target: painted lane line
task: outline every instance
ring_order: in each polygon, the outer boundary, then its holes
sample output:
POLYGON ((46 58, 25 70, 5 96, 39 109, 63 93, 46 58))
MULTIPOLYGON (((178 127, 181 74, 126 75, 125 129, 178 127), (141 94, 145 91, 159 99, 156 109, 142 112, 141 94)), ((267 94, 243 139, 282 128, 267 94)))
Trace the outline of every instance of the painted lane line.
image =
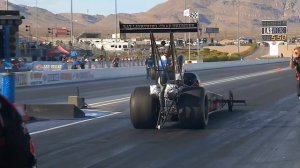
POLYGON ((127 98, 125 100, 125 98, 122 100, 117 101, 113 100, 108 103, 99 102, 98 105, 94 105, 90 106, 90 104, 88 105, 93 108, 96 107, 100 107, 113 104, 124 102, 130 100, 130 97, 127 98))
POLYGON ((90 106, 95 105, 106 103, 109 103, 113 101, 115 101, 131 98, 129 97, 126 97, 122 98, 111 100, 100 102, 92 103, 88 105, 92 105, 90 106))
POLYGON ((80 121, 67 124, 55 127, 54 127, 47 129, 43 130, 30 133, 30 135, 33 135, 42 133, 47 132, 49 131, 58 129, 74 125, 90 121, 101 118, 107 117, 121 113, 122 112, 114 112, 114 113, 98 117, 92 118, 93 119, 88 119, 80 121))
MULTIPOLYGON (((276 73, 279 71, 275 70, 271 70, 269 71, 263 72, 250 74, 248 75, 244 75, 235 77, 231 77, 218 80, 202 83, 202 86, 207 86, 211 85, 218 84, 226 82, 233 81, 241 79, 245 79, 253 77, 261 76, 269 74, 276 73)), ((281 71, 289 70, 291 68, 282 68, 281 71)))
POLYGON ((84 109, 81 111, 88 112, 93 112, 104 113, 113 113, 110 111, 104 111, 102 110, 99 112, 99 109, 84 109))

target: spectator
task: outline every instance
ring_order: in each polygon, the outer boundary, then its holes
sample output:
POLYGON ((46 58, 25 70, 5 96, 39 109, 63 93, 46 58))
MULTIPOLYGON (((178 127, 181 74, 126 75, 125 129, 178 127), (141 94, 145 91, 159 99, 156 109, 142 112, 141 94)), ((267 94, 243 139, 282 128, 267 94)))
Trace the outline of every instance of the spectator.
POLYGON ((171 65, 171 61, 167 52, 165 52, 161 57, 159 61, 159 69, 162 70, 168 69, 171 65))
POLYGON ((146 78, 147 80, 150 76, 151 70, 153 68, 154 62, 151 56, 150 56, 146 59, 145 63, 146 67, 146 71, 147 75, 146 78))
POLYGON ((104 55, 101 54, 98 58, 98 62, 103 69, 104 67, 104 55))
POLYGON ((24 126, 22 119, 16 108, 1 95, 0 96, 0 168, 28 168, 36 166, 35 150, 31 140, 31 138, 27 130, 24 126))
POLYGON ((75 57, 73 58, 72 59, 72 64, 71 69, 78 69, 80 64, 80 62, 76 60, 78 59, 75 57))
POLYGON ((119 61, 120 61, 119 57, 115 56, 115 57, 112 61, 113 67, 118 67, 119 65, 119 61))
POLYGON ((173 67, 172 61, 170 56, 168 52, 166 51, 161 57, 161 58, 158 63, 159 63, 159 70, 163 72, 160 72, 160 73, 162 77, 161 81, 162 80, 165 81, 160 83, 162 83, 166 82, 167 78, 168 79, 174 80, 175 74, 173 67))
POLYGON ((293 52, 292 55, 289 65, 291 69, 296 69, 296 73, 297 87, 297 94, 299 101, 300 99, 300 47, 296 47, 293 52), (293 56, 295 53, 295 59, 293 56))
POLYGON ((104 60, 104 55, 100 55, 98 61, 99 61, 103 62, 104 60))
POLYGON ((19 61, 15 59, 12 59, 11 63, 12 65, 12 69, 14 72, 18 72, 20 67, 19 61))
POLYGON ((179 70, 179 72, 183 72, 183 67, 185 60, 184 56, 183 55, 179 55, 177 59, 178 66, 179 70))
POLYGON ((86 62, 84 57, 83 56, 79 62, 80 67, 81 69, 85 69, 85 66, 86 62))
POLYGON ((36 49, 37 48, 35 44, 33 44, 29 47, 32 49, 36 49))
POLYGON ((65 55, 62 59, 62 70, 64 70, 68 69, 68 67, 67 60, 68 60, 66 56, 65 55))
POLYGON ((5 69, 4 65, 4 61, 2 60, 0 60, 0 72, 3 72, 5 69))
POLYGON ((20 51, 22 56, 25 55, 25 51, 26 47, 24 43, 22 42, 21 41, 20 47, 20 51))

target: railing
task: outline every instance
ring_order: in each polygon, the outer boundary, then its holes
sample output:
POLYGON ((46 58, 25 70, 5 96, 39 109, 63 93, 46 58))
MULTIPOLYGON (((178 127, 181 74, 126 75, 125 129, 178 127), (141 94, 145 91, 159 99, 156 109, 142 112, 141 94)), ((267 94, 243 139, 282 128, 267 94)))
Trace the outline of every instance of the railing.
MULTIPOLYGON (((34 61, 30 63, 26 63, 20 62, 16 65, 13 65, 13 70, 11 70, 15 72, 34 71, 38 71, 57 70, 66 70, 63 65, 65 64, 59 61, 34 61)), ((133 61, 125 60, 120 60, 118 66, 114 67, 111 61, 85 61, 84 64, 84 68, 81 68, 78 64, 76 69, 92 69, 109 68, 128 67, 140 66, 144 66, 144 60, 131 60, 133 61)), ((68 62, 67 64, 68 70, 72 69, 72 62, 68 62)), ((8 71, 4 69, 3 64, 0 68, 0 74, 1 72, 5 72, 8 71)))

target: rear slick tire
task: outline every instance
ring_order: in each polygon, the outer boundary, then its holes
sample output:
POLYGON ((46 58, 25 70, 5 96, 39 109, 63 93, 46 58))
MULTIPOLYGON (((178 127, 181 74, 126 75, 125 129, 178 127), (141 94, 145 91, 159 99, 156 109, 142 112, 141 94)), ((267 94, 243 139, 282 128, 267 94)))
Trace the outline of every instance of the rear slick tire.
POLYGON ((193 88, 187 88, 182 90, 182 94, 181 95, 178 102, 179 116, 180 125, 184 128, 191 129, 203 129, 207 126, 208 122, 208 101, 206 95, 205 97, 205 92, 204 88, 195 87, 193 88))
POLYGON ((150 96, 150 88, 148 87, 137 87, 133 92, 130 99, 130 113, 131 121, 133 125, 136 129, 152 129, 156 128, 157 121, 159 112, 159 102, 158 98, 153 98, 155 97, 150 96))

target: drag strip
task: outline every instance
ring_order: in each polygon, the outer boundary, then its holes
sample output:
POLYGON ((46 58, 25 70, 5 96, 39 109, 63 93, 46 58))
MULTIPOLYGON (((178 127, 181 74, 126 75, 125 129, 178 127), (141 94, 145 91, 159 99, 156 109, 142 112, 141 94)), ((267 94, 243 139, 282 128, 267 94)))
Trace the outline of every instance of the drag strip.
MULTIPOLYGON (((83 109, 86 115, 86 118, 82 119, 66 120, 57 120, 59 121, 53 120, 38 120, 27 124, 28 127, 31 133, 30 134, 32 135, 42 133, 49 131, 58 129, 90 121, 107 117, 121 113, 122 112, 115 112, 101 111, 96 108, 99 108, 105 106, 126 102, 127 104, 130 99, 130 97, 122 97, 124 98, 119 98, 111 100, 104 101, 102 102, 97 102, 88 104, 88 109, 83 109)), ((283 68, 277 69, 279 68, 271 70, 270 70, 263 72, 258 72, 239 76, 223 78, 218 80, 210 81, 202 83, 202 86, 208 86, 215 85, 238 80, 251 78, 266 75, 280 72, 285 71, 290 69, 288 68, 283 68)))
POLYGON ((196 71, 206 89, 227 96, 229 90, 233 91, 234 97, 247 100, 247 105, 235 106, 233 112, 228 112, 226 108, 210 115, 207 128, 203 130, 196 130, 182 129, 177 122, 168 122, 162 130, 150 129, 134 129, 131 123, 128 98, 135 87, 146 86, 152 83, 147 81, 144 76, 111 80, 76 83, 43 87, 17 89, 18 100, 26 102, 58 103, 65 102, 67 97, 74 87, 80 87, 80 95, 84 97, 89 105, 93 105, 89 110, 89 116, 80 120, 55 120, 60 124, 44 127, 43 123, 52 121, 42 121, 37 125, 29 129, 31 133, 84 120, 88 121, 32 135, 32 139, 37 149, 38 167, 48 168, 59 167, 69 168, 80 167, 94 168, 105 167, 113 168, 126 167, 138 168, 142 167, 155 168, 171 167, 175 168, 188 167, 208 167, 213 168, 226 167, 230 168, 237 167, 270 167, 274 168, 291 167, 300 167, 300 152, 299 148, 300 130, 300 105, 296 95, 295 80, 295 72, 286 69, 287 64, 270 64, 258 66, 242 67, 200 71, 196 71), (248 77, 257 73, 262 73, 272 71, 271 73, 248 77), (114 112, 121 112, 110 116, 104 116, 114 112), (34 94, 37 89, 40 94, 34 94), (97 119, 100 115, 105 117, 97 119))

